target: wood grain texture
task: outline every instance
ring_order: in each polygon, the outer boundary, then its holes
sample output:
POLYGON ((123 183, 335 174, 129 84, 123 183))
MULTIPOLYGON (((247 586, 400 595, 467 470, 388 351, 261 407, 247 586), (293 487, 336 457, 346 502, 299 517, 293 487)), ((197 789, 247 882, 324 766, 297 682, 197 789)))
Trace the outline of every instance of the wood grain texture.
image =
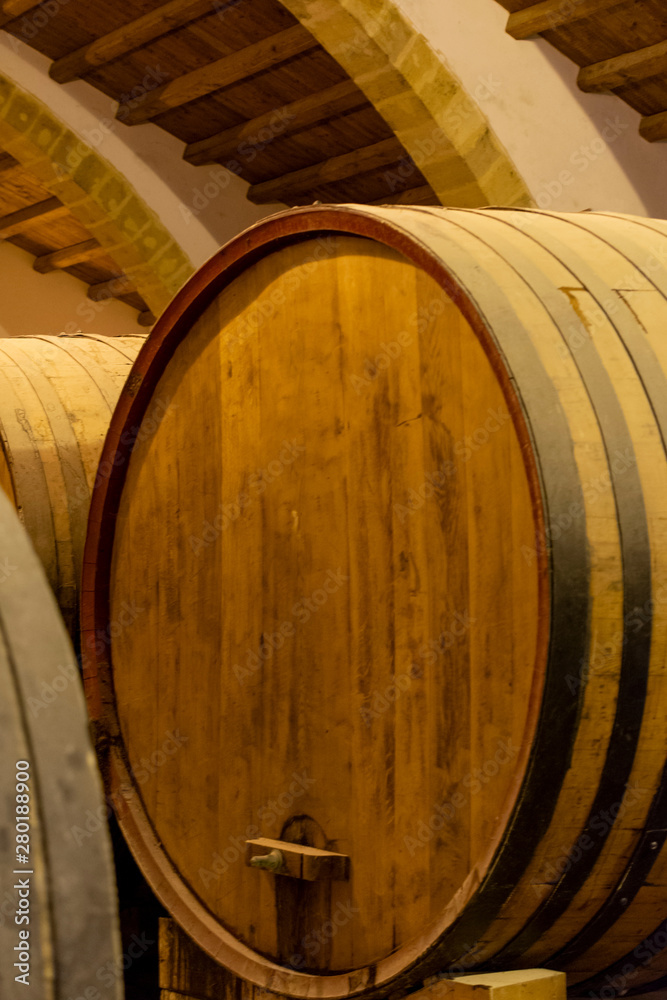
POLYGON ((183 155, 186 161, 195 165, 210 163, 227 156, 248 150, 248 156, 253 150, 253 146, 267 141, 267 129, 269 138, 284 131, 292 134, 366 104, 367 98, 351 79, 266 112, 238 125, 188 145, 183 155))
POLYGON ((103 301, 112 298, 123 298, 133 292, 137 291, 136 286, 133 281, 126 276, 122 275, 100 282, 90 285, 87 290, 87 297, 94 301, 103 301))
POLYGON ((17 169, 22 169, 20 163, 10 154, 4 151, 0 153, 0 175, 4 174, 17 169))
POLYGON ((5 239, 24 232, 39 225, 68 215, 70 210, 55 196, 35 204, 8 214, 0 218, 0 238, 5 239))
POLYGON ((117 916, 117 904, 110 842, 104 818, 91 837, 86 826, 90 816, 106 816, 102 787, 91 745, 77 663, 41 565, 7 497, 0 497, 0 558, 3 568, 0 590, 0 752, 3 762, 2 795, 6 805, 0 842, 0 860, 6 875, 5 908, 11 916, 0 923, 0 988, 4 999, 17 1000, 31 990, 35 996, 60 1000, 78 996, 95 981, 99 1000, 122 1000, 122 982, 114 976, 100 983, 97 970, 122 962, 117 916), (22 961, 26 942, 30 961, 22 961), (29 918, 15 921, 15 913, 29 918))
POLYGON ((96 491, 90 522, 83 607, 86 642, 91 648, 126 600, 147 609, 86 671, 90 711, 114 744, 108 774, 117 787, 132 786, 132 773, 171 730, 187 733, 187 745, 122 806, 120 824, 157 894, 195 943, 247 983, 291 997, 397 994, 445 967, 546 965, 594 987, 657 923, 667 870, 664 715, 666 694, 667 386, 663 330, 667 306, 667 223, 611 216, 350 206, 289 211, 255 226, 209 261, 162 317, 113 418, 107 454, 159 404, 166 415, 96 491), (258 836, 348 854, 350 882, 308 885, 245 867, 240 845, 258 836))
POLYGON ((33 262, 33 268, 40 273, 47 273, 56 269, 69 267, 76 264, 106 255, 107 250, 98 243, 97 239, 93 238, 49 253, 39 255, 33 262))
POLYGON ((246 196, 254 203, 263 204, 275 202, 279 197, 289 198, 317 188, 322 185, 352 177, 359 173, 395 163, 405 155, 404 147, 397 138, 390 138, 328 159, 281 176, 276 177, 251 186, 246 196))
MULTIPOLYGON (((160 922, 160 974, 161 1000, 191 1000, 214 997, 218 1000, 283 1000, 282 995, 255 987, 243 980, 238 979, 198 950, 170 918, 162 918, 160 922)), ((416 1000, 442 1000, 446 996, 454 1000, 467 1000, 481 995, 495 1000, 566 1000, 566 977, 561 973, 543 969, 525 969, 520 971, 490 974, 463 975, 445 980, 439 980, 413 994, 416 1000)))
POLYGON ((246 47, 234 53, 173 80, 154 91, 132 106, 121 106, 116 116, 129 125, 143 123, 166 111, 190 102, 241 80, 246 76, 272 67, 295 55, 313 48, 317 44, 306 28, 297 25, 246 47))
POLYGON ((516 39, 522 39, 571 24, 614 6, 618 5, 619 0, 579 0, 575 3, 565 4, 560 0, 542 0, 538 3, 533 3, 510 15, 506 29, 509 34, 516 39))
POLYGON ((654 114, 643 116, 640 122, 639 131, 641 136, 649 142, 659 142, 667 140, 667 111, 660 111, 654 114))
POLYGON ((214 0, 172 0, 100 37, 88 45, 81 47, 53 62, 48 74, 59 83, 64 83, 85 75, 94 69, 143 46, 157 38, 211 12, 214 0))
MULTIPOLYGON (((631 351, 635 347, 635 365, 642 357, 630 338, 641 333, 621 301, 615 306, 610 289, 627 283, 638 289, 648 285, 647 279, 619 254, 610 250, 582 229, 564 220, 534 218, 525 236, 516 234, 506 226, 513 246, 524 246, 525 255, 514 264, 529 274, 528 258, 538 262, 542 273, 549 273, 554 284, 566 290, 579 316, 587 321, 578 337, 570 326, 569 337, 575 348, 574 355, 581 370, 585 374, 584 357, 590 346, 588 337, 593 337, 598 352, 615 383, 624 386, 621 402, 631 434, 633 450, 628 461, 627 448, 607 446, 607 451, 621 475, 623 486, 628 485, 635 465, 644 473, 644 503, 660 503, 661 491, 653 492, 657 470, 661 468, 662 444, 652 428, 650 404, 643 382, 633 377, 628 357, 619 347, 619 334, 624 335, 631 351), (618 333, 600 310, 600 302, 606 302, 618 333), (569 275, 563 268, 563 262, 571 268, 569 275)), ((560 944, 571 937, 599 907, 598 892, 622 877, 630 862, 630 854, 637 844, 636 828, 646 825, 650 796, 627 794, 618 774, 620 787, 609 786, 607 803, 600 801, 600 788, 589 800, 590 820, 577 821, 571 795, 567 815, 560 828, 561 854, 567 862, 570 850, 577 856, 578 865, 568 864, 569 882, 574 877, 580 887, 576 901, 552 927, 549 932, 540 934, 533 950, 527 952, 529 959, 539 954, 541 961, 561 934, 560 944), (618 809, 622 801, 624 820, 603 842, 604 823, 601 818, 608 809, 618 809), (562 833, 572 824, 575 828, 579 821, 583 830, 593 828, 594 834, 584 851, 579 849, 579 837, 562 833), (583 874, 593 863, 599 848, 600 858, 588 879, 583 874)), ((629 666, 621 664, 619 638, 633 615, 634 601, 627 592, 625 606, 620 608, 618 581, 601 579, 593 588, 594 600, 600 607, 602 620, 606 619, 613 604, 617 614, 615 631, 594 639, 596 674, 605 672, 603 693, 613 696, 614 686, 611 682, 614 661, 623 668, 619 678, 618 698, 623 702, 642 696, 636 692, 631 696, 620 688, 629 666), (600 649, 610 650, 600 663, 600 649)), ((632 774, 628 769, 629 788, 659 785, 664 758, 656 751, 651 726, 647 724, 639 737, 632 774)), ((656 629, 652 639, 652 665, 650 671, 651 699, 664 697, 665 688, 662 667, 664 635, 656 629)), ((613 500, 620 504, 620 488, 602 489, 603 479, 589 467, 588 491, 595 506, 595 516, 603 516, 603 507, 613 500)), ((597 709, 584 710, 583 718, 594 720, 595 729, 588 738, 600 739, 603 718, 616 729, 622 724, 616 711, 602 713, 602 703, 598 700, 597 709)), ((653 577, 655 589, 660 592, 661 515, 657 507, 655 520, 648 525, 658 530, 650 549, 654 552, 653 577)), ((607 435, 613 430, 612 417, 609 413, 603 426, 607 435)), ((544 896, 548 889, 542 884, 542 921, 548 906, 544 896)), ((553 881, 553 870, 543 863, 543 877, 553 881)), ((564 875, 558 882, 562 891, 567 889, 568 876, 564 875)), ((578 793, 577 808, 585 805, 586 797, 578 793)), ((591 687, 592 696, 601 686, 599 677, 591 687)), ((512 928, 513 914, 508 914, 507 932, 512 928)), ((585 733, 587 724, 585 720, 580 729, 580 739, 585 733)), ((613 758, 614 746, 612 741, 607 754, 613 758)), ((641 620, 632 627, 641 632, 641 620)), ((601 567, 612 564, 607 558, 601 567)), ((597 542, 594 551, 602 552, 597 542)), ((588 955, 587 962, 598 960, 588 955)), ((550 904, 557 901, 555 892, 550 904)), ((507 218, 504 212, 498 218, 507 218)))
POLYGON ((0 345, 0 378, 3 388, 0 406, 0 436, 2 441, 1 486, 14 502, 47 573, 69 630, 76 634, 79 584, 89 502, 104 438, 117 399, 144 337, 62 337, 5 338, 0 345))
POLYGON ((667 40, 584 67, 579 72, 577 82, 580 89, 586 92, 602 92, 640 81, 667 71, 667 40))
POLYGON ((36 7, 35 0, 4 0, 0 7, 0 27, 18 17, 22 14, 36 7))

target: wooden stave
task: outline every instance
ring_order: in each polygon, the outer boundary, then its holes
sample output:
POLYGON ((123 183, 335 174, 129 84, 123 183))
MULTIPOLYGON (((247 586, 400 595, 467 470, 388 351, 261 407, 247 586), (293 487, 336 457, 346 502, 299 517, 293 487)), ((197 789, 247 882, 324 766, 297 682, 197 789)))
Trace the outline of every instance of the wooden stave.
MULTIPOLYGON (((179 329, 186 334, 188 324, 202 307, 202 303, 210 301, 225 283, 219 273, 225 265, 228 269, 224 278, 232 281, 235 273, 262 252, 261 238, 272 227, 271 234, 265 237, 267 241, 283 238, 288 240, 302 238, 297 230, 304 220, 315 214, 320 225, 313 221, 312 225, 307 221, 303 228, 319 232, 329 229, 350 232, 350 217, 356 217, 359 230, 369 236, 371 231, 377 239, 386 234, 391 225, 386 222, 383 210, 359 210, 342 208, 333 210, 309 209, 283 214, 256 227, 234 241, 207 264, 198 276, 199 280, 189 284, 178 299, 168 310, 151 344, 152 350, 143 356, 143 365, 134 370, 144 377, 151 369, 151 360, 161 355, 162 365, 166 364, 166 356, 177 338, 179 329), (364 216, 375 216, 375 227, 367 220, 362 220, 364 216), (260 239, 256 239, 259 229, 260 239)), ((144 379, 138 391, 128 398, 122 397, 114 422, 116 430, 123 425, 123 420, 138 422, 143 403, 142 398, 148 399, 151 392, 144 379)), ((416 238, 407 230, 401 231, 397 225, 398 232, 392 232, 393 245, 410 250, 412 259, 417 259, 421 266, 437 267, 424 248, 425 240, 415 249, 416 238)), ((462 306, 470 311, 474 308, 465 298, 466 293, 455 285, 455 281, 442 266, 438 274, 443 283, 448 282, 450 293, 457 297, 462 306)), ((100 696, 107 698, 109 693, 101 689, 91 672, 89 679, 89 694, 94 714, 98 715, 101 707, 100 696)), ((86 612, 101 612, 103 621, 105 595, 102 589, 86 595, 86 612)), ((121 486, 119 479, 104 488, 113 496, 118 497, 121 486)), ((97 519, 93 528, 93 536, 99 529, 99 515, 103 505, 101 501, 94 506, 93 514, 97 519)), ((424 965, 421 971, 425 974, 438 969, 439 959, 435 956, 430 965, 424 965)), ((84 626, 94 637, 94 617, 85 617, 84 626)), ((414 216, 419 213, 437 215, 428 209, 413 209, 409 212, 414 216)), ((125 816, 125 822, 130 826, 139 821, 136 817, 125 816)), ((574 500, 568 497, 566 503, 561 502, 563 511, 574 500)), ((111 445, 106 458, 114 458, 111 445)), ((580 565, 585 565, 585 559, 580 552, 580 565)), ((517 368, 520 358, 514 362, 513 371, 517 368)), ((145 858, 145 863, 150 866, 152 860, 145 858)), ((209 940, 209 951, 214 946, 209 940)), ((537 403, 533 402, 533 409, 537 409, 537 403)), ((544 779, 537 778, 536 785, 544 779)), ((399 210, 403 218, 405 210, 399 210)), ((340 995, 335 993, 321 995, 340 995)), ((483 299, 483 288, 480 294, 483 299)))
MULTIPOLYGON (((482 937, 482 942, 488 945, 482 952, 482 959, 486 958, 487 962, 492 963, 494 960, 493 952, 496 951, 495 939, 499 935, 504 934, 507 922, 507 917, 504 923, 500 925, 496 924, 494 932, 488 931, 488 939, 494 938, 493 947, 490 939, 487 943, 486 936, 482 937)), ((467 922, 462 920, 462 927, 460 927, 460 934, 461 940, 477 940, 480 932, 480 924, 476 924, 471 918, 467 922)), ((525 919, 520 915, 524 912, 519 908, 516 919, 519 924, 525 919)), ((513 878, 506 881, 501 879, 501 885, 509 886, 514 884, 513 878)), ((545 298, 545 294, 543 290, 537 297, 542 304, 545 298)), ((506 251, 497 251, 504 261, 508 255, 506 251)), ((461 217, 469 220, 471 216, 475 217, 475 213, 467 213, 461 217)), ((465 223, 458 220, 454 223, 467 230, 465 223)), ((564 317, 560 317, 562 325, 566 320, 567 314, 567 309, 564 309, 564 317)), ((529 268, 529 262, 526 260, 522 261, 524 268, 529 268)), ((493 244, 495 251, 498 240, 494 237, 493 244)), ((508 961, 516 963, 517 959, 513 957, 508 961)), ((518 308, 519 303, 516 300, 513 307, 518 308)), ((485 213, 482 213, 482 219, 485 220, 485 213)), ((519 268, 514 268, 519 274, 519 268)), ((558 523, 557 517, 553 522, 558 523)), ((528 836, 528 831, 526 831, 526 839, 528 836)))
MULTIPOLYGON (((623 902, 623 899, 629 895, 628 888, 628 884, 624 879, 623 882, 619 884, 617 896, 620 896, 622 891, 622 899, 619 901, 623 902)), ((599 987, 602 985, 607 985, 606 979, 600 978, 598 979, 591 979, 587 984, 588 987, 595 985, 599 987)), ((654 403, 665 398, 658 393, 654 394, 653 401, 654 403)), ((626 961, 631 957, 633 953, 630 953, 624 957, 626 961)), ((650 977, 651 973, 647 973, 646 977, 646 981, 650 981, 650 977)), ((648 936, 650 938, 656 931, 651 931, 648 936)), ((632 911, 629 908, 628 913, 628 918, 632 911)), ((642 222, 642 220, 635 220, 638 224, 642 222)), ((660 783, 658 783, 658 790, 662 787, 660 783)), ((625 905, 627 905, 628 900, 625 898, 625 905)), ((583 217, 588 221, 588 216, 583 217)), ((657 860, 657 855, 654 855, 655 860, 657 860)), ((635 961, 639 956, 635 955, 635 961)), ((553 959, 547 959, 547 961, 551 961, 553 959)), ((663 252, 663 260, 664 258, 664 250, 663 252)), ((664 440, 664 432, 663 434, 663 442, 664 440)), ((596 217, 592 217, 593 220, 596 217)), ((660 928, 656 928, 657 931, 660 928)))
MULTIPOLYGON (((616 890, 616 899, 617 909, 619 902, 624 908, 628 903, 628 896, 630 896, 629 886, 631 880, 625 877, 619 883, 616 890)), ((601 976, 597 977, 593 976, 586 983, 586 987, 590 988, 594 986, 598 988, 602 986, 608 986, 608 981, 601 976)), ((660 408, 661 403, 664 398, 664 394, 660 394, 660 388, 656 392, 654 383, 654 395, 651 404, 656 410, 660 408)), ((635 963, 640 956, 632 951, 623 957, 625 958, 617 963, 618 967, 618 971, 625 965, 627 969, 627 963, 634 954, 635 963)), ((640 843, 637 848, 636 855, 643 847, 646 863, 646 850, 647 846, 651 851, 651 843, 640 843)), ((656 800, 660 800, 661 790, 664 790, 664 784, 658 779, 656 800)), ((644 976, 644 982, 649 983, 656 970, 652 974, 649 969, 644 976)), ((661 930, 663 925, 660 925, 645 936, 650 939, 655 935, 656 931, 661 930)), ((594 221, 597 221, 595 215, 590 218, 587 215, 583 218, 592 225, 594 221)), ((654 841, 655 837, 655 831, 649 836, 645 836, 642 840, 654 841)), ((546 961, 559 961, 560 954, 546 959, 546 961)), ((632 910, 632 906, 626 911, 629 919, 632 910)), ((632 220, 638 225, 642 224, 644 220, 632 220)), ((658 854, 653 854, 652 859, 657 862, 658 854)), ((663 419, 661 424, 664 428, 664 406, 662 412, 663 419)), ((646 370, 643 375, 648 383, 651 380, 646 377, 646 370)), ((649 831, 653 824, 649 820, 648 825, 649 831)), ((662 438, 663 443, 665 439, 664 430, 663 429, 662 438)), ((659 847, 659 841, 663 838, 659 838, 655 845, 659 847)), ((636 987, 641 993, 642 986, 636 987)), ((664 293, 664 276, 663 274, 663 295, 664 293)), ((646 870, 651 867, 645 863, 646 870)), ((663 249, 662 259, 664 259, 664 247, 663 249)), ((574 218, 568 221, 575 222, 574 218)), ((638 970, 637 974, 643 975, 638 970)), ((636 856, 633 855, 633 862, 636 856)), ((603 906, 602 910, 607 908, 603 906)), ((567 950, 563 949, 564 953, 567 950)))
POLYGON ((113 410, 124 380, 146 337, 138 336, 114 338, 80 334, 74 335, 5 338, 0 346, 0 378, 4 387, 0 399, 0 441, 3 468, 10 475, 12 499, 41 558, 72 637, 77 638, 79 580, 89 505, 97 461, 113 410), (68 390, 76 388, 76 382, 95 399, 96 413, 80 419, 85 410, 68 405, 68 390), (68 365, 78 374, 69 384, 60 377, 55 352, 61 353, 60 373, 68 365), (47 426, 39 443, 30 425, 30 418, 47 426), (55 515, 60 517, 60 530, 52 523, 55 515))
MULTIPOLYGON (((23 873, 35 872, 30 885, 30 922, 28 927, 31 959, 29 985, 48 1000, 66 1000, 92 989, 105 1000, 123 1000, 121 951, 112 852, 106 825, 107 806, 90 738, 77 664, 44 571, 8 499, 0 496, 0 548, 11 567, 11 587, 4 586, 0 596, 0 668, 3 678, 2 726, 0 733, 4 760, 27 759, 30 764, 30 865, 23 873), (86 827, 91 815, 99 823, 92 834, 86 827), (45 685, 60 693, 45 701, 45 685), (115 970, 109 984, 109 969, 115 970)), ((15 981, 13 966, 19 930, 3 904, 0 938, 3 958, 0 968, 4 997, 23 997, 24 984, 15 981)), ((0 838, 0 853, 6 873, 14 868, 13 828, 7 815, 6 838, 0 838)), ((5 779, 5 798, 14 800, 13 780, 5 779)))
MULTIPOLYGON (((665 416, 665 409, 663 401, 665 397, 665 386, 664 373, 658 366, 648 369, 646 357, 641 358, 641 349, 646 346, 640 342, 633 358, 641 372, 643 382, 649 386, 653 381, 653 395, 649 402, 653 409, 661 418, 659 424, 662 428, 661 440, 664 444, 666 423, 665 416), (642 360, 644 367, 642 371, 642 360)), ((631 885, 632 881, 629 877, 630 868, 623 876, 611 897, 596 916, 590 923, 588 939, 595 936, 591 933, 597 925, 597 936, 603 935, 604 916, 608 923, 615 907, 617 919, 624 912, 632 898, 631 885)), ((658 860, 658 855, 649 843, 640 842, 633 854, 633 866, 637 861, 637 855, 643 852, 644 856, 644 870, 648 873, 652 863, 658 860)), ((547 958, 543 955, 543 960, 550 962, 562 962, 577 952, 581 955, 586 950, 580 942, 578 949, 574 948, 574 941, 568 947, 560 949, 558 953, 547 958)), ((658 837, 657 843, 654 824, 648 819, 648 829, 655 831, 648 837, 641 838, 644 840, 654 841, 656 848, 665 837, 658 837)), ((654 802, 659 810, 661 796, 664 792, 664 784, 658 779, 656 798, 654 802)), ((588 985, 606 985, 606 980, 592 977, 588 985)), ((518 956, 510 953, 502 958, 506 962, 516 961, 518 956)), ((586 287, 592 287, 594 283, 589 277, 585 282, 586 287)), ((548 242, 541 233, 539 238, 542 244, 548 242)), ((586 264, 579 260, 579 268, 585 270, 586 264)), ((577 225, 574 218, 568 221, 573 225, 577 225)), ((506 213, 499 212, 491 214, 496 214, 500 217, 506 213)), ((627 606, 636 607, 631 600, 627 606)), ((664 801, 662 807, 662 816, 664 819, 664 801)), ((650 813, 656 812, 652 804, 650 813)), ((629 616, 630 612, 626 612, 625 619, 629 616)), ((619 319, 615 321, 621 326, 619 319)), ((590 852, 586 860, 591 858, 590 852)), ((595 221, 595 217, 592 217, 591 222, 595 221)), ((640 887, 636 885, 635 892, 640 887)), ((655 366, 655 358, 652 362, 655 366)), ((655 541, 653 547, 655 551, 655 541)))
MULTIPOLYGON (((618 935, 620 927, 630 919, 633 911, 633 900, 646 893, 645 883, 652 871, 664 885, 665 873, 665 854, 659 849, 664 846, 667 821, 667 766, 658 767, 651 797, 642 819, 644 832, 637 842, 622 878, 617 883, 605 904, 576 939, 554 956, 556 961, 568 961, 586 954, 586 945, 592 938, 593 953, 602 951, 609 936, 618 935)), ((637 233, 653 228, 649 220, 617 218, 613 230, 605 217, 584 217, 577 222, 579 227, 595 234, 599 239, 603 239, 633 267, 637 268, 664 296, 667 291, 667 274, 648 266, 653 253, 648 256, 645 248, 632 240, 637 233), (618 230, 619 222, 623 223, 625 231, 620 239, 618 230)), ((647 327, 642 330, 643 337, 630 348, 626 336, 622 336, 635 364, 655 418, 663 449, 667 440, 667 384, 664 377, 664 353, 660 367, 646 350, 645 336, 652 331, 647 327)), ((642 992, 645 984, 656 988, 663 984, 663 979, 653 984, 654 971, 637 969, 637 959, 645 958, 646 950, 638 946, 614 964, 614 974, 618 974, 635 960, 631 982, 639 976, 639 984, 631 992, 642 992)), ((601 988, 608 985, 609 970, 605 970, 605 976, 592 977, 578 989, 601 988)), ((660 923, 644 937, 652 943, 659 933, 664 938, 664 923, 660 923)), ((654 584, 653 590, 660 600, 665 588, 664 568, 661 585, 654 584)), ((611 939, 606 946, 618 949, 618 940, 611 939)), ((663 970, 667 967, 664 954, 658 957, 663 970)), ((652 548, 660 552, 665 547, 654 541, 652 548)), ((645 291, 631 287, 631 291, 641 296, 645 291)))

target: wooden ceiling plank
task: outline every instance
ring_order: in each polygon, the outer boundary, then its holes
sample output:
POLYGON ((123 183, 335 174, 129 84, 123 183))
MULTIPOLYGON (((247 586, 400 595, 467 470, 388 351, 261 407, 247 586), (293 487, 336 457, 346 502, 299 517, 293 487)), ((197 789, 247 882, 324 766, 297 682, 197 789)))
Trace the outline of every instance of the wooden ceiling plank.
POLYGON ((411 188, 404 190, 399 193, 391 195, 372 201, 371 204, 386 205, 436 205, 440 204, 436 195, 432 188, 428 184, 411 188))
POLYGON ((171 1, 77 49, 57 60, 50 66, 49 75, 59 83, 72 81, 113 60, 117 59, 194 20, 211 13, 214 8, 213 0, 171 0, 171 1))
POLYGON ((656 142, 667 141, 667 110, 655 114, 643 117, 640 122, 639 131, 641 136, 646 140, 650 142, 656 142))
POLYGON ((110 279, 90 285, 87 290, 87 297, 93 301, 100 301, 111 298, 122 299, 131 294, 137 292, 136 285, 125 275, 120 275, 110 279))
POLYGON ((290 195, 307 192, 321 185, 345 179, 396 162, 407 155, 403 146, 397 138, 393 137, 378 142, 266 181, 251 186, 247 193, 248 199, 254 203, 261 204, 288 199, 290 195))
POLYGON ((54 196, 41 202, 13 212, 0 218, 0 239, 6 239, 24 232, 46 221, 51 221, 69 214, 69 209, 54 196))
POLYGON ((1 27, 30 10, 35 8, 40 5, 33 0, 5 0, 0 5, 0 27, 1 27))
POLYGON ((116 117, 128 124, 134 125, 149 121, 161 113, 186 104, 208 94, 270 68, 292 57, 317 46, 317 42, 308 30, 298 24, 242 49, 228 56, 190 72, 148 93, 130 105, 119 106, 116 117))
POLYGON ((4 151, 0 151, 0 175, 21 166, 20 162, 15 159, 12 155, 4 151))
POLYGON ((667 72, 667 39, 655 44, 583 67, 578 74, 578 86, 582 91, 591 93, 607 91, 667 72))
POLYGON ((33 268, 40 273, 47 273, 51 271, 68 267, 105 255, 107 252, 106 248, 102 247, 96 239, 91 239, 36 257, 33 263, 33 268))
POLYGON ((543 32, 553 30, 586 18, 597 12, 619 5, 620 0, 581 0, 565 3, 561 0, 542 0, 510 15, 505 29, 514 39, 525 39, 543 32))
MULTIPOLYGON (((133 309, 139 314, 146 310, 147 308, 146 304, 142 297, 136 292, 130 292, 126 294, 118 296, 116 300, 126 304, 133 309)), ((138 321, 138 315, 137 317, 137 323, 138 321)))
POLYGON ((351 79, 269 111, 252 119, 186 146, 183 159, 194 165, 202 165, 216 162, 220 158, 237 153, 242 144, 264 146, 267 140, 260 133, 269 129, 273 134, 287 136, 369 103, 367 98, 351 79))

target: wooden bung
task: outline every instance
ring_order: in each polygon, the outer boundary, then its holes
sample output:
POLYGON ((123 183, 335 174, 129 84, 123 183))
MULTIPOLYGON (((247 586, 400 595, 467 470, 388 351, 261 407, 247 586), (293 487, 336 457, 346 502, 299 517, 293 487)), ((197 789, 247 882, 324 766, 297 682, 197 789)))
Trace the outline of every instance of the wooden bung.
POLYGON ((606 214, 341 205, 290 210, 262 221, 227 244, 189 281, 162 315, 120 396, 101 459, 109 471, 94 490, 84 563, 82 614, 87 698, 100 733, 100 752, 126 840, 159 899, 197 948, 251 988, 299 998, 397 997, 443 971, 465 974, 542 967, 565 972, 574 991, 585 997, 619 977, 635 992, 667 976, 667 808, 665 715, 667 711, 667 222, 606 214), (295 872, 310 848, 349 859, 347 879, 285 877, 290 843, 295 872), (269 863, 246 864, 247 842, 281 842, 269 863), (169 732, 182 742, 158 767, 144 766, 169 732), (142 609, 128 628, 111 629, 127 605, 142 609))

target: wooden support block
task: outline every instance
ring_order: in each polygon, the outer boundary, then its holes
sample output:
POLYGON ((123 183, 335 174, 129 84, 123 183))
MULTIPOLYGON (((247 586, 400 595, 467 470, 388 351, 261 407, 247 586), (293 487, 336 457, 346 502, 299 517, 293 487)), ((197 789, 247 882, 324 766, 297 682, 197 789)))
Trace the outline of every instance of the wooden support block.
POLYGON ((252 867, 251 862, 253 858, 265 857, 273 852, 279 852, 283 860, 282 867, 272 870, 274 874, 294 877, 309 881, 332 880, 346 880, 349 876, 349 856, 338 853, 331 852, 285 841, 280 841, 263 838, 246 841, 246 864, 252 867))
POLYGON ((0 218, 0 238, 6 239, 24 232, 46 221, 51 221, 69 214, 69 209, 54 196, 41 202, 16 211, 0 218))
POLYGON ((579 88, 586 92, 602 92, 640 81, 667 71, 667 40, 580 68, 577 81, 579 88))
POLYGON ((437 196, 430 185, 421 185, 415 187, 409 188, 394 194, 388 195, 374 201, 370 204, 385 205, 395 204, 400 205, 439 205, 440 203, 437 196))
POLYGON ((6 152, 0 152, 0 175, 21 166, 21 164, 10 154, 6 152))
POLYGON ((253 185, 248 189, 247 196, 250 201, 259 204, 283 200, 292 195, 298 195, 330 183, 345 179, 393 163, 408 155, 397 137, 392 137, 295 171, 253 185))
POLYGON ((218 159, 238 152, 241 143, 252 144, 255 137, 262 141, 261 130, 272 129, 277 130, 275 134, 292 134, 348 111, 368 104, 367 98, 352 80, 347 80, 333 86, 278 108, 273 109, 257 117, 209 137, 186 145, 183 157, 187 162, 197 165, 212 163, 218 159))
POLYGON ((473 974, 440 979, 410 995, 410 1000, 566 1000, 566 977, 565 973, 542 969, 527 969, 507 972, 473 974))
POLYGON ((128 105, 119 107, 116 117, 128 125, 144 123, 167 111, 185 104, 267 69, 316 46, 317 42, 307 29, 298 24, 177 78, 147 94, 132 107, 128 105))
POLYGON ((48 74, 57 82, 64 83, 85 75, 94 69, 121 57, 194 20, 213 12, 213 0, 173 0, 167 3, 79 48, 52 63, 48 74))
POLYGON ((0 28, 27 11, 35 8, 40 5, 33 0, 5 0, 0 6, 0 28))
POLYGON ((106 254, 107 250, 99 244, 95 238, 91 239, 38 256, 33 263, 33 268, 40 273, 47 273, 57 269, 61 269, 87 261, 106 254))
POLYGON ((661 111, 661 112, 648 116, 643 117, 640 122, 639 129, 640 135, 649 142, 667 141, 667 111, 661 111))
POLYGON ((122 299, 136 291, 136 285, 124 275, 121 275, 89 286, 87 292, 87 297, 93 301, 100 301, 111 298, 117 298, 122 299))
POLYGON ((563 3, 563 0, 544 0, 511 14, 507 22, 506 31, 516 39, 525 39, 543 32, 556 29, 576 22, 605 9, 618 4, 619 0, 580 0, 576 3, 563 3))

